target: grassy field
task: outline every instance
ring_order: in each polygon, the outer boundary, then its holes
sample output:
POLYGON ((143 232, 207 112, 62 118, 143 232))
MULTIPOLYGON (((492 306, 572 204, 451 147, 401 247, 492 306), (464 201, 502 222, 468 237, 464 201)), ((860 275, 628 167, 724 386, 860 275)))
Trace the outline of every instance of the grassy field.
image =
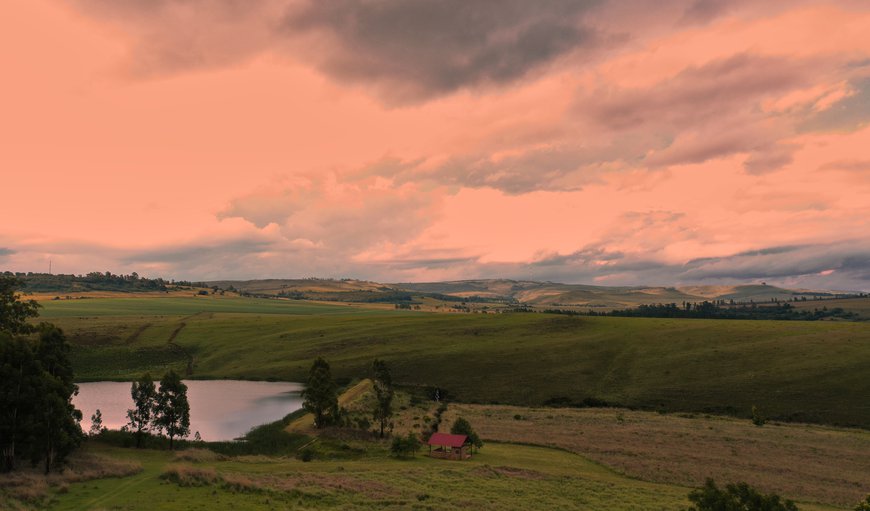
POLYGON ((622 476, 571 453, 538 447, 493 444, 476 459, 461 463, 430 459, 419 455, 410 460, 395 460, 383 456, 337 461, 315 461, 307 463, 287 458, 242 458, 194 463, 176 460, 171 453, 156 451, 138 451, 96 446, 92 448, 104 456, 138 462, 144 470, 132 477, 106 479, 70 484, 66 493, 55 496, 55 501, 48 509, 59 510, 122 509, 126 510, 265 509, 287 508, 300 509, 601 509, 626 510, 632 509, 673 510, 685 506, 688 489, 676 486, 642 482, 622 476))
POLYGON ((845 506, 855 503, 870 492, 870 431, 799 424, 767 424, 762 427, 754 426, 751 421, 697 414, 664 414, 617 409, 563 409, 453 404, 443 416, 444 423, 450 424, 460 416, 470 421, 484 439, 545 445, 568 450, 598 462, 630 477, 648 481, 688 486, 701 486, 709 476, 719 481, 745 481, 767 492, 774 492, 799 500, 845 506))
MULTIPOLYGON (((851 509, 867 481, 846 489, 846 483, 823 492, 817 479, 807 478, 807 488, 789 483, 788 475, 799 472, 801 467, 777 467, 776 461, 789 462, 788 456, 752 463, 741 461, 739 479, 728 479, 716 456, 700 456, 705 464, 699 464, 689 448, 699 436, 672 416, 644 419, 628 411, 624 432, 607 434, 587 424, 608 419, 597 412, 584 422, 571 415, 558 435, 535 410, 465 405, 447 412, 451 418, 459 414, 470 417, 486 438, 514 436, 516 442, 551 443, 556 447, 489 441, 472 459, 461 462, 431 459, 422 452, 404 461, 387 456, 387 442, 354 439, 336 432, 305 443, 318 453, 313 461, 305 462, 291 456, 226 456, 199 449, 171 453, 164 450, 121 448, 91 441, 73 459, 105 460, 104 465, 118 468, 86 477, 49 480, 28 488, 9 483, 11 475, 0 475, 0 498, 7 487, 12 495, 26 496, 34 507, 56 510, 248 509, 504 509, 675 510, 685 508, 690 485, 668 480, 653 472, 635 473, 617 465, 627 457, 643 455, 660 470, 680 470, 676 455, 655 458, 670 449, 687 458, 683 462, 721 481, 744 480, 798 501, 801 511, 851 509), (589 454, 578 455, 583 441, 571 440, 565 430, 576 433, 582 421, 583 433, 604 444, 589 454), (614 436, 634 437, 640 431, 658 439, 645 449, 636 438, 616 448, 614 436), (510 421, 535 425, 524 432, 513 429, 510 421), (655 421, 674 424, 665 435, 655 421), (515 420, 509 412, 523 412, 529 419, 515 420)), ((862 465, 855 450, 843 466, 826 454, 838 454, 845 444, 835 442, 803 463, 823 461, 830 470, 862 468, 854 477, 866 476, 866 463, 862 465)), ((758 441, 758 435, 745 439, 724 439, 722 448, 753 450, 752 456, 770 454, 766 446, 752 448, 758 441)), ((802 437, 801 426, 780 426, 779 435, 802 437)), ((731 425, 718 425, 720 435, 740 432, 731 425)), ((850 432, 830 430, 846 437, 850 432)))
POLYGON ((439 386, 458 401, 536 406, 555 398, 574 403, 590 397, 627 406, 674 411, 697 411, 748 416, 753 404, 771 418, 870 427, 870 383, 865 372, 870 363, 870 324, 850 322, 797 322, 566 317, 541 314, 426 314, 287 301, 193 298, 55 301, 44 303, 43 317, 63 327, 75 344, 73 356, 77 376, 85 380, 132 378, 147 370, 158 374, 168 367, 192 371, 192 377, 304 380, 313 357, 327 357, 336 376, 349 379, 365 375, 373 357, 387 359, 398 382, 439 386))

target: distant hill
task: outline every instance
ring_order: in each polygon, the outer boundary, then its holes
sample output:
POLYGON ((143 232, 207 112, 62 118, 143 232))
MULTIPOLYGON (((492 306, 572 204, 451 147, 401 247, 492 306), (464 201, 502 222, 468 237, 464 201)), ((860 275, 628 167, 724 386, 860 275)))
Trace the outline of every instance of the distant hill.
POLYGON ((639 286, 624 286, 620 287, 504 279, 485 279, 415 283, 382 283, 352 279, 325 279, 317 278, 295 279, 223 280, 203 282, 171 281, 160 278, 152 279, 140 277, 135 273, 128 275, 116 275, 109 273, 92 272, 85 275, 60 275, 40 273, 16 273, 25 283, 24 292, 70 294, 104 291, 124 293, 173 290, 180 286, 209 287, 247 295, 267 297, 272 296, 295 299, 346 302, 414 304, 435 307, 440 304, 449 308, 461 308, 459 304, 465 302, 501 307, 529 306, 539 308, 568 308, 599 309, 629 308, 644 304, 657 304, 712 301, 719 300, 738 303, 824 299, 853 296, 853 294, 811 290, 792 290, 764 284, 754 284, 727 286, 708 286, 700 285, 673 287, 639 286))
POLYGON ((524 304, 535 305, 603 307, 627 307, 641 304, 662 303, 699 302, 706 300, 722 300, 739 302, 781 300, 789 300, 795 297, 815 297, 832 298, 839 295, 825 291, 792 290, 766 285, 658 287, 641 286, 614 287, 546 282, 501 280, 471 280, 444 282, 391 284, 395 288, 425 293, 436 293, 464 297, 476 296, 516 300, 524 304))
POLYGON ((832 298, 846 295, 823 291, 794 290, 761 284, 726 286, 693 286, 675 287, 629 286, 619 287, 503 279, 485 279, 416 283, 381 283, 349 279, 311 279, 275 279, 238 281, 228 280, 207 282, 208 285, 255 295, 333 301, 394 302, 418 302, 424 299, 458 302, 496 303, 545 307, 619 308, 636 306, 642 304, 700 302, 707 300, 720 300, 740 302, 764 302, 774 300, 786 301, 796 298, 832 298))

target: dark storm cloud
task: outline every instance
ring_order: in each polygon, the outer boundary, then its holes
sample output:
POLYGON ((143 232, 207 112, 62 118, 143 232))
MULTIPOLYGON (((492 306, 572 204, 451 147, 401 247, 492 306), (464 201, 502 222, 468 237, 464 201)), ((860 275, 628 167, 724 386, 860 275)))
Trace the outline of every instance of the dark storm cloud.
POLYGON ((596 44, 596 33, 582 22, 583 15, 597 2, 589 0, 544 0, 532 2, 524 0, 369 0, 325 1, 309 1, 301 8, 291 10, 283 25, 290 33, 311 32, 325 37, 328 42, 326 57, 321 64, 327 73, 339 78, 387 85, 402 100, 441 95, 467 86, 507 83, 521 78, 537 68, 577 48, 596 44))

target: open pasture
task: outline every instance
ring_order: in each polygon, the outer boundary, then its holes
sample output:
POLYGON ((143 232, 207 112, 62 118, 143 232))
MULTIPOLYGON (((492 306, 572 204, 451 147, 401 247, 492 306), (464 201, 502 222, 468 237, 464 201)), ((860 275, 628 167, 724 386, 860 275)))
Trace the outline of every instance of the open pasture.
POLYGON ((753 405, 768 417, 796 421, 870 427, 870 381, 866 377, 866 367, 870 367, 870 323, 859 322, 750 321, 580 317, 524 313, 491 315, 473 314, 434 314, 366 309, 304 302, 190 297, 183 299, 146 299, 88 300, 46 303, 43 316, 63 327, 74 343, 73 357, 77 375, 86 380, 132 378, 145 371, 159 373, 172 366, 196 378, 278 379, 303 382, 312 360, 319 355, 329 360, 337 377, 348 379, 366 376, 373 358, 388 360, 397 382, 441 387, 453 401, 537 406, 548 402, 579 403, 588 398, 629 407, 748 416, 753 405))

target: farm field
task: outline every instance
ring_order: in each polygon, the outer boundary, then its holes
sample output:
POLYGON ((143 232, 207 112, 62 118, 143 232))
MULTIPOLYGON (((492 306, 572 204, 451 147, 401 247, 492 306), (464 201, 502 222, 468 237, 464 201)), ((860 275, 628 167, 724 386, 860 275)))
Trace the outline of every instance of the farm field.
POLYGON ((719 481, 745 481, 756 487, 798 500, 848 506, 870 492, 870 431, 854 429, 844 429, 802 424, 768 423, 760 428, 747 420, 697 414, 666 414, 618 409, 572 409, 530 408, 507 406, 454 404, 444 414, 443 421, 449 425, 459 416, 473 423, 484 439, 506 442, 546 445, 576 453, 628 476, 642 480, 686 486, 701 486, 709 476, 719 481))
POLYGON ((590 398, 626 406, 671 411, 689 411, 748 416, 753 405, 772 418, 870 428, 870 381, 863 375, 870 364, 870 324, 859 322, 748 321, 570 317, 541 314, 432 314, 283 301, 191 297, 187 298, 58 301, 45 302, 42 317, 63 327, 74 344, 73 357, 76 373, 82 380, 127 379, 148 371, 159 373, 169 366, 188 372, 195 378, 222 378, 304 380, 312 359, 321 355, 331 362, 335 376, 348 380, 366 375, 372 358, 383 358, 392 365, 395 380, 404 384, 439 386, 455 401, 536 406, 552 400, 574 404, 590 398))

